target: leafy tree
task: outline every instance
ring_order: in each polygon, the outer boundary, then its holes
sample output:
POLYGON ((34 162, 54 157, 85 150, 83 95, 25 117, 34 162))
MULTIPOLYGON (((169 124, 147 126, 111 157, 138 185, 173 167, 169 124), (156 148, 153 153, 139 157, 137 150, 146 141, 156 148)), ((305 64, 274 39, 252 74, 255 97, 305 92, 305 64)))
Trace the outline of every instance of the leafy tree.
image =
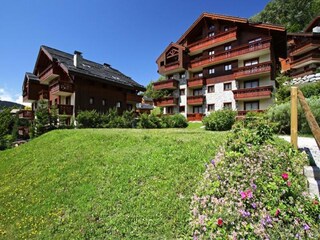
POLYGON ((297 32, 302 31, 313 18, 319 14, 320 10, 320 0, 271 0, 261 12, 251 18, 252 21, 259 22, 263 22, 282 25, 286 27, 289 32, 297 32))
POLYGON ((154 90, 153 85, 156 82, 162 81, 166 79, 164 78, 166 77, 160 76, 157 81, 151 81, 148 85, 147 85, 145 93, 144 91, 144 96, 149 97, 155 99, 161 98, 164 97, 169 96, 171 92, 168 90, 154 90))
POLYGON ((1 110, 0 111, 0 150, 2 150, 6 149, 11 142, 12 138, 11 139, 11 134, 14 124, 15 120, 15 116, 14 116, 10 113, 11 109, 12 108, 5 108, 1 110))

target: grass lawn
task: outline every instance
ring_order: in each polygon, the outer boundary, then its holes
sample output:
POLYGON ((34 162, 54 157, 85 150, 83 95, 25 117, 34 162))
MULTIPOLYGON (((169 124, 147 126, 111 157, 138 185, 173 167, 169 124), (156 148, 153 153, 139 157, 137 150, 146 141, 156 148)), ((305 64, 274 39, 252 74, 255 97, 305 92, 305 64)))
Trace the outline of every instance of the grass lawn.
POLYGON ((0 239, 84 239, 163 239, 184 238, 188 236, 189 209, 191 196, 203 174, 206 164, 215 154, 218 147, 224 139, 224 133, 217 133, 184 129, 151 130, 107 129, 86 129, 82 130, 60 130, 51 132, 17 148, 0 152, 0 239))
POLYGON ((187 129, 192 129, 201 130, 201 131, 206 129, 202 126, 204 126, 202 122, 189 122, 188 125, 187 129))

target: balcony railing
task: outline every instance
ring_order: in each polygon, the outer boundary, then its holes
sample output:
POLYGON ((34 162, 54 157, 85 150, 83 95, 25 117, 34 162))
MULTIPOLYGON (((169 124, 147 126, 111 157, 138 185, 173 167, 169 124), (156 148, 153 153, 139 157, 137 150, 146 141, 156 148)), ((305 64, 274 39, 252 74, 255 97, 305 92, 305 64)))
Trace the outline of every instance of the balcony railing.
POLYGON ((154 85, 154 89, 156 90, 169 89, 177 89, 179 85, 179 81, 175 79, 169 79, 167 80, 156 82, 152 85, 154 85))
POLYGON ((202 119, 204 116, 204 114, 200 113, 190 113, 192 114, 187 114, 187 120, 190 121, 202 121, 202 119))
POLYGON ((189 49, 191 53, 197 51, 201 50, 218 45, 231 41, 236 40, 236 36, 237 28, 233 28, 228 31, 220 33, 212 37, 209 37, 198 41, 189 45, 188 46, 189 49))
POLYGON ((227 60, 229 61, 242 55, 270 48, 270 42, 271 38, 266 38, 266 39, 250 44, 246 44, 235 48, 230 50, 224 51, 222 53, 218 53, 214 55, 204 56, 198 59, 191 61, 191 68, 201 67, 212 64, 216 64, 227 60))
POLYGON ((57 105, 58 113, 58 114, 63 115, 73 115, 73 105, 69 105, 59 104, 57 105))
POLYGON ((271 69, 271 62, 265 62, 267 63, 262 63, 250 66, 241 67, 235 70, 234 76, 236 80, 237 79, 245 78, 249 76, 253 76, 260 75, 264 73, 270 73, 271 69))
POLYGON ((24 119, 33 120, 34 118, 34 112, 31 110, 21 110, 19 113, 19 118, 24 119))
POLYGON ((170 96, 172 97, 168 97, 157 99, 155 99, 154 102, 155 106, 162 107, 169 106, 173 106, 177 105, 178 101, 178 99, 174 97, 170 96))
POLYGON ((209 78, 206 79, 206 83, 207 85, 210 84, 215 84, 224 82, 229 81, 235 80, 234 79, 234 75, 232 74, 227 74, 229 75, 225 75, 209 78))
POLYGON ((320 54, 318 53, 311 53, 303 57, 296 59, 293 62, 292 60, 291 67, 293 68, 297 68, 305 66, 311 64, 311 63, 320 61, 320 54))
POLYGON ((68 96, 72 94, 74 92, 74 88, 72 83, 66 82, 58 81, 51 84, 50 89, 50 93, 54 95, 68 96))
POLYGON ((263 87, 247 88, 235 90, 232 90, 234 94, 234 99, 237 100, 253 99, 257 99, 270 98, 272 93, 273 87, 274 86, 261 86, 263 87))
POLYGON ((39 78, 42 83, 47 84, 51 81, 59 77, 59 76, 54 69, 53 65, 51 63, 48 67, 39 74, 39 78))
POLYGON ((294 49, 292 50, 290 55, 293 56, 297 55, 302 54, 316 48, 320 47, 320 40, 310 39, 307 40, 302 42, 294 47, 294 49))
POLYGON ((127 93, 126 98, 126 102, 130 102, 141 103, 142 99, 142 96, 135 94, 131 93, 127 93))
POLYGON ((188 96, 187 99, 187 104, 190 105, 202 105, 204 101, 204 97, 203 95, 199 95, 197 96, 188 96))
POLYGON ((206 84, 205 82, 205 78, 201 77, 195 77, 197 78, 192 78, 187 80, 187 85, 190 89, 191 88, 201 87, 206 84))

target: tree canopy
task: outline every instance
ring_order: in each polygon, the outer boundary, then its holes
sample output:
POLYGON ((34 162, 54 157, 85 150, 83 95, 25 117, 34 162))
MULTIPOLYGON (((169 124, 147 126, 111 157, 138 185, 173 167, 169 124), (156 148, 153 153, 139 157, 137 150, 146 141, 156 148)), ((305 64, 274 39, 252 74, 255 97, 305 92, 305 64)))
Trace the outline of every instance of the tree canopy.
POLYGON ((315 17, 320 13, 320 0, 271 0, 261 12, 251 18, 252 21, 269 23, 281 25, 286 27, 288 32, 299 32, 303 30, 311 21, 315 17))

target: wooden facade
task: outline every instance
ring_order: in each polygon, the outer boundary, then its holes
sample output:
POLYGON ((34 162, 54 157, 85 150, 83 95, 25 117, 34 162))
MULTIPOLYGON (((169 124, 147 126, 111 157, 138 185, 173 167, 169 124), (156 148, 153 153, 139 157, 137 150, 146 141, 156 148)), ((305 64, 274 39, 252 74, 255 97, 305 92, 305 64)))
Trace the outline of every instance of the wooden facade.
POLYGON ((288 48, 288 57, 281 60, 281 71, 286 74, 290 76, 295 78, 300 77, 307 75, 314 74, 320 67, 320 16, 318 16, 307 26, 303 33, 289 33, 287 38, 288 48))
POLYGON ((200 16, 180 38, 176 43, 171 43, 157 59, 158 71, 161 75, 165 76, 167 80, 155 83, 153 87, 157 90, 165 89, 170 91, 177 100, 176 104, 164 104, 165 99, 155 99, 155 105, 165 107, 165 113, 180 113, 184 115, 190 120, 199 120, 199 116, 203 116, 210 113, 213 109, 217 110, 227 107, 237 110, 241 113, 250 107, 256 111, 265 110, 272 102, 272 92, 275 86, 275 75, 280 66, 279 57, 285 58, 287 54, 286 49, 286 32, 283 27, 261 23, 255 23, 243 18, 205 13, 200 16), (167 85, 171 79, 175 79, 174 87, 167 85))
POLYGON ((136 104, 141 102, 141 98, 138 94, 139 91, 145 91, 144 87, 107 64, 100 64, 84 59, 80 53, 76 51, 73 55, 45 46, 41 46, 33 73, 26 73, 23 85, 23 98, 25 102, 31 102, 33 110, 36 110, 38 101, 43 100, 48 102, 48 108, 55 106, 58 110, 58 114, 75 117, 79 111, 88 110, 95 110, 99 112, 105 112, 112 108, 117 108, 119 112, 135 109, 136 104))

